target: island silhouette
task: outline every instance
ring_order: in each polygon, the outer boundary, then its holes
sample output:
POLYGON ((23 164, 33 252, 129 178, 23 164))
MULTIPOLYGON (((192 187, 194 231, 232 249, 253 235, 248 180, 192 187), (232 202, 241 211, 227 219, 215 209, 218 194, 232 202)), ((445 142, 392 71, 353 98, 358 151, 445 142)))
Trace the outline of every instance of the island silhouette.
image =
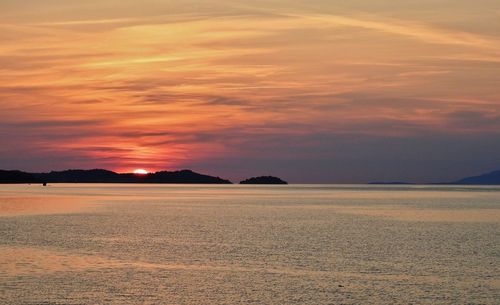
MULTIPOLYGON (((15 170, 0 170, 0 184, 41 184, 45 185, 48 183, 141 183, 164 184, 233 184, 230 180, 198 173, 187 169, 176 171, 160 171, 152 173, 143 174, 129 173, 118 173, 103 169, 93 169, 89 170, 71 169, 72 170, 54 171, 43 173, 32 173, 15 170)), ((288 184, 279 178, 271 176, 262 176, 248 179, 241 182, 243 184, 288 184)))
POLYGON ((255 177, 244 180, 239 183, 242 184, 279 184, 283 185, 284 184, 288 184, 287 182, 277 177, 271 176, 262 176, 258 177, 255 177))
MULTIPOLYGON (((0 170, 0 184, 25 184, 68 183, 145 183, 168 184, 233 184, 230 180, 208 175, 197 173, 191 170, 186 169, 177 171, 161 171, 145 174, 123 173, 118 173, 103 169, 93 169, 89 170, 73 169, 74 170, 53 171, 45 173, 32 173, 16 170, 0 170)), ((438 183, 422 183, 426 184, 472 185, 500 185, 500 170, 496 170, 488 173, 476 176, 468 177, 454 181, 438 183)), ((240 184, 288 184, 287 182, 277 177, 271 176, 259 176, 240 181, 240 184)), ((373 182, 369 184, 413 184, 415 183, 397 182, 373 182)))
POLYGON ((6 171, 8 170, 0 170, 0 183, 6 184, 9 183, 153 183, 206 184, 232 184, 231 181, 217 177, 197 173, 190 170, 170 171, 161 171, 142 175, 131 173, 117 173, 112 171, 101 169, 94 169, 90 170, 75 170, 53 171, 46 173, 29 173, 16 170, 6 171))

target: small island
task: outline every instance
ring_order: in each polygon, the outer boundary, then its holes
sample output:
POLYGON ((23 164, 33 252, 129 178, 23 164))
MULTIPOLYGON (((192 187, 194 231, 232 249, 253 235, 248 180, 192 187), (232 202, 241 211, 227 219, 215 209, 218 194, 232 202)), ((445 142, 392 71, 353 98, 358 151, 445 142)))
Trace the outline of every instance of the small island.
POLYGON ((283 185, 288 184, 287 182, 277 177, 271 176, 261 176, 259 177, 255 177, 244 180, 239 183, 242 184, 264 184, 283 185))

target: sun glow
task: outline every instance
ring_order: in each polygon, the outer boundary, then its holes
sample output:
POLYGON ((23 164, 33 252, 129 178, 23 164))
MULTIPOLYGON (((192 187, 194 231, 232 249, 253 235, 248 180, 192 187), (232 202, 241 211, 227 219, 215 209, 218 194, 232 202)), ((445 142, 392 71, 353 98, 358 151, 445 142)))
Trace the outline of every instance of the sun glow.
POLYGON ((134 169, 134 174, 139 175, 147 175, 149 172, 147 170, 143 169, 136 169, 135 171, 134 169))

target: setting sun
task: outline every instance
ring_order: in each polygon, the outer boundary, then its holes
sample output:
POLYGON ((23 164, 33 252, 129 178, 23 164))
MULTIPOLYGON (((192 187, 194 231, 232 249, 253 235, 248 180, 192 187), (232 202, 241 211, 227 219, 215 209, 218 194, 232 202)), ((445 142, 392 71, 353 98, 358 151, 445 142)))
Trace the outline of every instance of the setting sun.
POLYGON ((141 175, 145 175, 149 173, 147 170, 143 169, 136 169, 135 171, 134 169, 134 174, 141 175))

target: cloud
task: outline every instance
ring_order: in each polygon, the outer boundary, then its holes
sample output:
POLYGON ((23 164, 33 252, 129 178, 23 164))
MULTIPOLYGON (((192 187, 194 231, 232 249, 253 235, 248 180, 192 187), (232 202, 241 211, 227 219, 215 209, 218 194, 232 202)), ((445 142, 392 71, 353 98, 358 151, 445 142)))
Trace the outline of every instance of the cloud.
POLYGON ((15 128, 45 128, 72 127, 79 128, 87 126, 91 126, 96 127, 96 126, 104 124, 105 122, 101 120, 46 120, 40 121, 36 120, 28 121, 19 121, 9 122, 8 119, 6 123, 4 119, 2 124, 2 128, 8 127, 15 128))

